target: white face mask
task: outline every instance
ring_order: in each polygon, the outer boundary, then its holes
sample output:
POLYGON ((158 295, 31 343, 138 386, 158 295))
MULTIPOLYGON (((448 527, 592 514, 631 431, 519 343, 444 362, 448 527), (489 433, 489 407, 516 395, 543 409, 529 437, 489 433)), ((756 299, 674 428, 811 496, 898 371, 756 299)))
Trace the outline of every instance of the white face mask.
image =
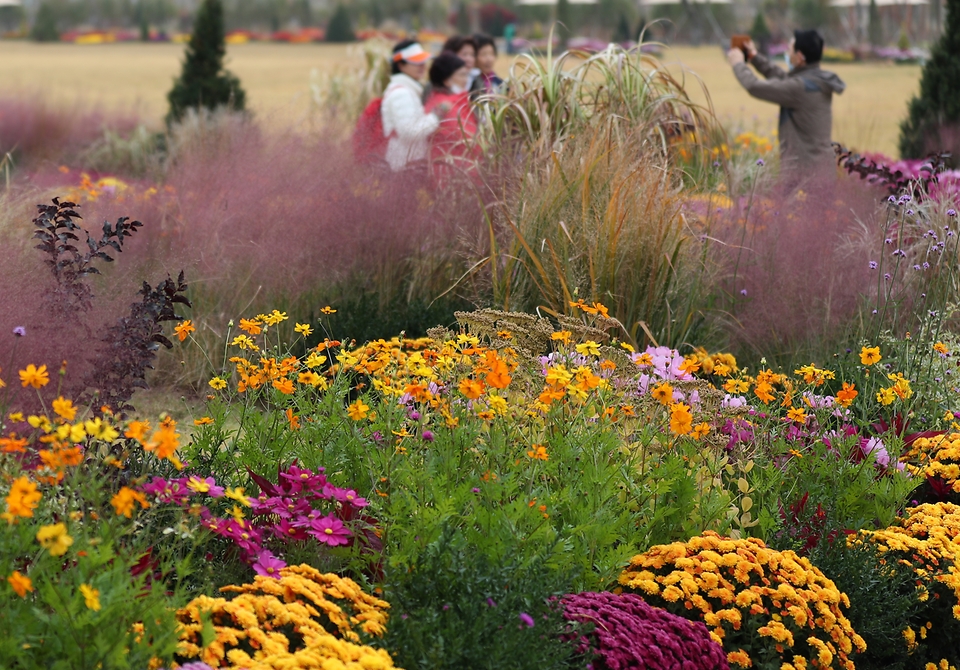
POLYGON ((467 90, 463 87, 455 84, 451 85, 450 89, 453 94, 460 94, 465 92, 467 90))

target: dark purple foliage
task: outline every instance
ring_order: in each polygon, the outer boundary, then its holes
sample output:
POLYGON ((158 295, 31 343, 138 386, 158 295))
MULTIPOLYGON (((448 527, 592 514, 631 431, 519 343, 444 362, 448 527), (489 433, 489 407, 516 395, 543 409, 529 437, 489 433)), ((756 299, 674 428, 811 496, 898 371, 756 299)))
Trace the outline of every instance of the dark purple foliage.
POLYGON ((729 666, 723 648, 711 638, 703 622, 693 622, 650 605, 637 595, 628 593, 622 594, 585 592, 566 596, 562 600, 564 619, 582 624, 595 624, 594 630, 580 635, 578 652, 597 656, 592 665, 595 670, 727 670, 729 666))

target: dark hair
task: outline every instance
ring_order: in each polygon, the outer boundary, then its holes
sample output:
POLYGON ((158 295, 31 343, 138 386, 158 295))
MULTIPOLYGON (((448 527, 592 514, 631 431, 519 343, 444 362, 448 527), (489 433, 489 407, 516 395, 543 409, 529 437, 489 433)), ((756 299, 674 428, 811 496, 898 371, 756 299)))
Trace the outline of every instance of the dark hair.
POLYGON ((472 47, 475 54, 478 50, 478 47, 473 37, 467 36, 452 36, 445 42, 442 48, 442 51, 448 51, 457 54, 463 47, 468 45, 472 47))
MULTIPOLYGON (((395 45, 392 50, 392 54, 396 54, 406 48, 416 43, 416 41, 408 39, 400 42, 395 45)), ((400 70, 399 68, 401 61, 392 60, 391 65, 391 74, 399 74, 400 70)))
POLYGON ((822 36, 815 30, 794 30, 795 50, 803 54, 807 63, 811 64, 819 62, 822 56, 824 41, 822 36))
POLYGON ((476 47, 476 50, 479 55, 480 49, 486 46, 491 46, 493 49, 496 56, 498 52, 497 47, 494 39, 488 35, 482 34, 475 34, 473 37, 473 41, 476 47))
POLYGON ((431 65, 429 72, 429 79, 432 85, 436 89, 440 89, 445 87, 444 82, 452 76, 459 69, 466 66, 466 62, 453 52, 449 51, 443 51, 440 55, 436 57, 431 65))

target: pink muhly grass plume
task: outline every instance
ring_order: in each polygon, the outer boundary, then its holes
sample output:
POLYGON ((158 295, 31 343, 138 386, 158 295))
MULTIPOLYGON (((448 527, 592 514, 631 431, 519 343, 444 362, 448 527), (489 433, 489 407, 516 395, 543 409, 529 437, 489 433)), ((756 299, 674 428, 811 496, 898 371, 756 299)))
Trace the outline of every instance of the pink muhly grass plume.
POLYGON ((79 158, 82 151, 102 136, 106 128, 124 135, 138 124, 138 115, 132 112, 108 111, 80 100, 69 104, 53 101, 41 94, 6 94, 0 95, 0 157, 7 152, 14 153, 17 168, 34 167, 43 161, 70 162, 79 158))
POLYGON ((599 657, 603 668, 645 668, 649 670, 728 670, 729 665, 722 647, 713 640, 703 622, 694 622, 649 605, 638 595, 626 593, 622 594, 585 592, 566 596, 561 600, 564 618, 572 622, 595 625, 593 631, 578 637, 579 653, 591 652, 599 657))
MULTIPOLYGON (((12 351, 4 334, 21 325, 30 333, 0 365, 21 368, 30 362, 56 370, 64 359, 69 363, 66 381, 82 379, 104 330, 126 313, 143 281, 154 284, 183 270, 195 311, 186 315, 196 323, 199 335, 220 339, 229 320, 275 308, 289 309, 305 320, 312 309, 335 300, 336 291, 371 292, 386 300, 405 299, 413 293, 429 302, 448 289, 463 272, 462 240, 476 236, 483 225, 474 193, 451 190, 439 193, 402 175, 354 165, 348 149, 335 140, 292 133, 266 137, 248 122, 229 125, 206 140, 183 143, 170 160, 164 182, 148 193, 149 184, 128 179, 130 190, 79 202, 80 224, 96 236, 104 221, 126 216, 144 223, 112 264, 101 264, 103 275, 90 278, 94 308, 73 324, 56 323, 44 309, 41 297, 52 280, 31 240, 36 203, 48 202, 57 190, 38 191, 25 182, 18 186, 0 223, 0 241, 7 252, 0 277, 0 353, 12 351)), ((11 402, 33 402, 16 396, 11 402)))
POLYGON ((862 221, 871 223, 879 210, 882 193, 852 177, 843 176, 835 182, 807 182, 800 190, 777 186, 756 193, 752 207, 747 212, 745 199, 739 212, 734 208, 721 215, 713 234, 722 241, 722 261, 726 278, 722 288, 732 304, 727 329, 733 350, 756 353, 772 358, 800 354, 824 341, 832 341, 855 321, 860 301, 875 289, 875 277, 869 272, 869 250, 850 245, 849 240, 863 233, 862 221))

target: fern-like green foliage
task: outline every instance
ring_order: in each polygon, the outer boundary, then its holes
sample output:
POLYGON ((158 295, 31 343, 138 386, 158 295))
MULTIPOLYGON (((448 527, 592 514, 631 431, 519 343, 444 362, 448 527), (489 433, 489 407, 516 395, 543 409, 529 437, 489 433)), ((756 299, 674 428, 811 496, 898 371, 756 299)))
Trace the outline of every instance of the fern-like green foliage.
POLYGON ((224 105, 241 112, 245 107, 245 93, 238 78, 222 67, 226 50, 224 28, 223 6, 220 0, 203 0, 197 15, 194 31, 186 50, 186 56, 181 73, 168 95, 170 108, 166 118, 168 126, 181 120, 188 109, 204 107, 212 110, 224 105))
POLYGON ((948 0, 946 24, 942 36, 932 49, 930 59, 923 69, 919 94, 910 101, 908 118, 901 124, 899 147, 903 158, 921 158, 930 153, 946 150, 953 151, 955 157, 960 146, 960 0, 948 0))

